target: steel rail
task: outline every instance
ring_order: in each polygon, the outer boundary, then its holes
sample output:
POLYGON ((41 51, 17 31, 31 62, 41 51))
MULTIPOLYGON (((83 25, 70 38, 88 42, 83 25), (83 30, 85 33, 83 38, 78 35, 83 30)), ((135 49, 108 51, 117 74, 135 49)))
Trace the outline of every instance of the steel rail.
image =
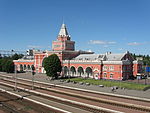
MULTIPOLYGON (((94 113, 100 113, 98 112, 103 113, 124 113, 119 111, 109 109, 96 106, 88 104, 75 101, 66 99, 64 98, 59 97, 47 94, 46 94, 32 90, 27 89, 20 87, 16 87, 19 89, 23 91, 27 92, 31 94, 36 95, 43 97, 45 97, 53 101, 60 102, 64 104, 65 104, 75 107, 89 111, 93 112, 94 113)), ((12 85, 0 82, 0 84, 2 84, 9 87, 13 87, 12 85)))
MULTIPOLYGON (((66 92, 54 89, 44 87, 38 86, 34 86, 37 88, 38 88, 50 91, 61 94, 63 94, 76 97, 81 98, 88 99, 89 100, 96 101, 102 103, 113 105, 127 108, 134 109, 142 111, 145 111, 150 112, 150 107, 138 105, 127 103, 115 101, 105 99, 93 97, 83 95, 79 94, 69 93, 71 92, 66 92)), ((30 84, 22 83, 23 82, 18 82, 18 83, 23 85, 30 86, 30 84)), ((8 81, 13 82, 12 80, 8 80, 8 81)), ((5 80, 7 81, 6 78, 5 80)))

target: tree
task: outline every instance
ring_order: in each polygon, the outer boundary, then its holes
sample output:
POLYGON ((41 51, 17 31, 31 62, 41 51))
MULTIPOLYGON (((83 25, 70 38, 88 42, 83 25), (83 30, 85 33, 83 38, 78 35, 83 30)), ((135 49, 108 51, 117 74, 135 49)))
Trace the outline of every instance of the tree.
POLYGON ((13 60, 17 60, 23 57, 24 55, 23 54, 19 54, 15 53, 12 57, 13 60))
POLYGON ((8 60, 9 59, 5 58, 3 60, 2 58, 1 64, 2 68, 2 72, 6 72, 6 68, 7 70, 6 64, 8 60))
POLYGON ((5 65, 6 67, 5 68, 7 73, 13 73, 14 71, 14 64, 12 60, 7 60, 6 64, 5 65))
POLYGON ((13 73, 14 71, 14 64, 12 60, 6 59, 1 59, 0 64, 0 71, 6 72, 9 73, 13 73))
POLYGON ((2 60, 4 59, 0 59, 0 73, 2 70, 2 60))
POLYGON ((2 59, 2 55, 0 53, 0 59, 2 59))
POLYGON ((57 55, 55 54, 54 54, 50 55, 50 56, 43 59, 43 66, 46 72, 47 76, 57 79, 55 78, 58 78, 58 73, 60 73, 62 69, 61 62, 57 55))

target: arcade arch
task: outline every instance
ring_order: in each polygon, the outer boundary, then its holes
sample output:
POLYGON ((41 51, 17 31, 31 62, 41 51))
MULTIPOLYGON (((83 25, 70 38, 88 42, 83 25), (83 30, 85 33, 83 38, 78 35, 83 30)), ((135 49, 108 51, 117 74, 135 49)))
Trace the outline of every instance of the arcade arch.
POLYGON ((84 71, 82 67, 78 67, 77 71, 80 77, 84 75, 84 71))
POLYGON ((76 70, 74 66, 73 65, 70 69, 71 75, 72 76, 76 75, 76 70))
POLYGON ((25 63, 24 65, 24 69, 25 71, 27 67, 25 63))
POLYGON ((23 66, 24 65, 20 64, 20 71, 23 71, 23 66))
POLYGON ((31 69, 30 65, 28 65, 27 68, 29 71, 31 69))
POLYGON ((64 75, 68 75, 69 70, 67 66, 65 66, 63 70, 64 70, 64 75))
POLYGON ((91 77, 89 78, 93 78, 93 72, 91 67, 87 67, 85 71, 88 78, 91 77))

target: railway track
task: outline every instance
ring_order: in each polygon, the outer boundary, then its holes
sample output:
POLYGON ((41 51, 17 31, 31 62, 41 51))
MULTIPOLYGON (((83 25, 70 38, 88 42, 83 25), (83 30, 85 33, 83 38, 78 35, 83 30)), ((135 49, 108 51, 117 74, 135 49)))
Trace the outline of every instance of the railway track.
MULTIPOLYGON (((35 82, 35 87, 37 92, 38 89, 38 92, 42 92, 49 95, 57 95, 57 97, 59 97, 68 98, 74 100, 79 100, 77 101, 86 103, 100 107, 100 106, 105 107, 110 109, 112 108, 116 110, 120 110, 124 112, 130 112, 134 113, 143 112, 150 112, 150 108, 149 106, 150 104, 148 100, 143 99, 143 102, 142 99, 138 99, 134 98, 131 100, 131 96, 127 101, 127 97, 125 98, 117 97, 113 95, 113 100, 111 95, 105 95, 105 97, 101 94, 96 94, 96 91, 94 94, 90 92, 75 90, 76 89, 71 89, 64 87, 62 92, 62 87, 57 85, 55 85, 55 86, 51 84, 51 85, 48 84, 35 82), (120 99, 118 100, 122 102, 115 101, 117 100, 120 99), (137 104, 138 102, 138 106, 137 104), (121 100, 122 99, 124 100, 121 100)), ((20 78, 20 79, 17 80, 18 84, 22 85, 22 87, 26 86, 26 88, 29 89, 31 88, 31 83, 31 81, 27 80, 29 81, 20 78), (30 88, 27 88, 28 87, 30 87, 30 88)), ((7 77, 4 79, 3 77, 3 83, 4 81, 8 83, 9 82, 10 84, 14 84, 12 80, 9 79, 12 77, 8 76, 4 76, 7 77)), ((47 95, 47 97, 45 96, 47 99, 48 97, 47 95)))
MULTIPOLYGON (((89 94, 87 93, 93 94, 94 97, 95 95, 96 94, 102 96, 106 96, 108 98, 109 95, 110 99, 115 99, 111 97, 117 97, 117 99, 119 98, 131 100, 135 100, 144 102, 148 102, 149 104, 150 100, 150 99, 144 98, 135 97, 131 96, 133 97, 130 96, 122 95, 107 93, 95 91, 83 89, 75 88, 76 87, 71 87, 60 85, 54 84, 43 82, 38 81, 34 81, 35 86, 38 85, 42 87, 42 86, 47 87, 51 87, 51 88, 55 87, 55 89, 58 88, 58 89, 62 89, 66 91, 67 90, 73 91, 74 93, 78 93, 80 90, 80 93, 84 93, 85 91, 85 94, 89 94)), ((25 81, 26 82, 31 83, 31 80, 30 79, 18 78, 17 79, 23 82, 25 81)), ((13 76, 9 76, 11 75, 8 76, 7 74, 4 75, 3 73, 3 76, 0 72, 0 76, 7 78, 11 78, 12 80, 13 76)), ((129 102, 131 102, 130 100, 129 102)))
MULTIPOLYGON (((74 107, 76 108, 85 110, 90 112, 97 113, 124 113, 119 111, 118 111, 104 108, 88 104, 75 101, 71 99, 70 100, 65 98, 58 97, 57 95, 53 94, 54 95, 50 94, 47 94, 43 92, 44 93, 39 92, 39 89, 38 92, 36 88, 36 91, 27 89, 20 87, 18 87, 18 90, 28 93, 31 95, 35 95, 41 97, 42 97, 50 101, 53 101, 63 104, 74 107)), ((13 87, 12 85, 4 83, 0 83, 2 85, 4 85, 8 87, 13 87)), ((75 113, 76 113, 76 111, 72 112, 75 113)), ((80 113, 84 113, 82 112, 77 112, 80 113)))
POLYGON ((35 113, 45 113, 43 112, 50 113, 58 112, 61 113, 72 113, 70 112, 56 108, 56 107, 49 106, 45 107, 46 106, 40 106, 40 108, 38 107, 39 105, 39 103, 33 102, 32 98, 29 102, 29 98, 27 97, 32 96, 27 94, 22 95, 24 96, 18 95, 15 93, 13 93, 12 89, 8 88, 6 89, 8 90, 1 89, 0 87, 0 113, 32 113, 30 112, 35 113))

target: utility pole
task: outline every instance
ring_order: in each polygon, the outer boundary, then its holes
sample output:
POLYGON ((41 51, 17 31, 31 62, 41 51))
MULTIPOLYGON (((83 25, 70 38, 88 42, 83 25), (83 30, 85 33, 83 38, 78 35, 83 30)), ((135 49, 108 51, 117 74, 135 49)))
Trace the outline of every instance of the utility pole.
POLYGON ((148 75, 150 70, 150 66, 149 68, 147 63, 146 65, 146 75, 144 76, 145 78, 145 86, 147 84, 146 81, 148 75))
POLYGON ((18 65, 14 65, 15 71, 15 89, 14 87, 15 91, 17 91, 17 67, 16 66, 18 65))
POLYGON ((69 67, 68 71, 69 79, 70 81, 70 59, 68 59, 68 69, 69 67))

